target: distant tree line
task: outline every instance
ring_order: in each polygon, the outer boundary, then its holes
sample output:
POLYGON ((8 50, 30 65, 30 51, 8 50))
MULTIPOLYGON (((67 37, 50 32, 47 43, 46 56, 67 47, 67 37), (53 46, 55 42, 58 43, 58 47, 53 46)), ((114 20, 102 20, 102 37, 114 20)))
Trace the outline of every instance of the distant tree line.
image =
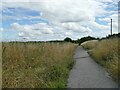
MULTIPOLYGON (((117 34, 109 35, 105 37, 101 38, 97 38, 89 36, 85 37, 80 38, 82 39, 72 40, 71 38, 67 37, 63 40, 59 40, 47 41, 28 41, 25 43, 59 43, 57 42, 64 43, 65 42, 78 43, 80 44, 86 41, 93 40, 99 40, 106 39, 113 38, 117 37, 120 38, 120 33, 117 34)), ((13 41, 13 43, 21 43, 23 42, 17 41, 13 41)), ((11 43, 12 43, 12 42, 11 41, 11 43)))
POLYGON ((116 34, 108 35, 108 36, 101 38, 104 39, 114 38, 118 37, 116 38, 120 38, 120 33, 116 34))
POLYGON ((82 43, 89 40, 94 40, 99 39, 94 37, 88 36, 86 37, 84 37, 80 39, 75 40, 71 40, 73 39, 67 37, 67 38, 64 39, 64 42, 68 42, 77 43, 81 44, 82 43))
POLYGON ((86 41, 92 40, 96 40, 100 38, 90 37, 92 36, 86 36, 88 37, 84 37, 80 39, 76 40, 76 42, 80 44, 86 41))
POLYGON ((113 38, 117 38, 115 37, 120 38, 120 33, 117 34, 109 35, 105 37, 101 38, 97 38, 89 36, 85 37, 80 38, 82 39, 72 40, 72 39, 68 37, 64 39, 64 42, 66 42, 79 43, 80 44, 86 41, 93 40, 99 40, 113 38))

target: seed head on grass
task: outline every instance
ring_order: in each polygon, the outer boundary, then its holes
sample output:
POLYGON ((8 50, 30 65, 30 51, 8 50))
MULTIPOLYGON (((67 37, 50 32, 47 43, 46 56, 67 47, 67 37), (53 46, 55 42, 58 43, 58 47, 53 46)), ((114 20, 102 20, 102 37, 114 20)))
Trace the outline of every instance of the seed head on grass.
POLYGON ((24 43, 4 43, 3 46, 6 47, 7 47, 3 56, 3 88, 54 88, 52 87, 56 88, 59 87, 64 88, 67 82, 67 80, 69 72, 71 65, 72 62, 73 64, 73 53, 76 46, 75 44, 69 43, 25 43, 26 47, 24 47, 24 43))

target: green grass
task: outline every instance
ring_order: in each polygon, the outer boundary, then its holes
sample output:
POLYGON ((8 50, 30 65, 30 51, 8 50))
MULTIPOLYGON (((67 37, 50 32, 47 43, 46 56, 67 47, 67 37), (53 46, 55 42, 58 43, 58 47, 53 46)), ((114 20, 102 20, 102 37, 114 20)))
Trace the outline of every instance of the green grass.
POLYGON ((75 44, 67 43, 3 43, 3 49, 5 48, 4 52, 3 53, 3 69, 2 76, 3 74, 2 81, 2 87, 5 88, 65 88, 66 86, 67 81, 69 72, 71 68, 73 65, 73 58, 74 50, 76 46, 75 44))
POLYGON ((89 52, 92 57, 95 61, 101 65, 106 68, 106 69, 112 77, 112 78, 118 82, 119 78, 117 77, 120 76, 118 72, 119 72, 118 66, 119 62, 118 61, 120 57, 120 52, 119 54, 120 49, 119 45, 118 47, 119 40, 118 38, 115 38, 111 39, 107 39, 99 41, 96 45, 94 42, 90 42, 93 43, 93 47, 91 48, 88 47, 91 47, 91 44, 89 43, 85 43, 87 44, 82 47, 86 48, 90 48, 88 49, 91 51, 89 52))

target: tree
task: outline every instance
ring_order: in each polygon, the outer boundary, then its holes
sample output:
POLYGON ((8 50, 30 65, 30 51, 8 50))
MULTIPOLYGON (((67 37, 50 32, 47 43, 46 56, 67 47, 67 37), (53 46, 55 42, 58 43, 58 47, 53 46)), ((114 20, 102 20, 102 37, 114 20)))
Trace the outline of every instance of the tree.
POLYGON ((86 41, 92 40, 96 40, 96 38, 89 36, 85 37, 82 38, 77 40, 77 43, 81 44, 82 43, 86 41))
POLYGON ((66 42, 72 42, 72 39, 68 37, 67 37, 63 40, 66 42))

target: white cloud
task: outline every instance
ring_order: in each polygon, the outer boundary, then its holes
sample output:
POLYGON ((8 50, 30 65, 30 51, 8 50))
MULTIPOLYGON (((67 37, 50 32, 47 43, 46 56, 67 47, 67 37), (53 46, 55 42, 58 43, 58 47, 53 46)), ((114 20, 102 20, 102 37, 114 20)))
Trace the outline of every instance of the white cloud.
POLYGON ((65 32, 65 35, 70 36, 72 35, 72 32, 65 32))
MULTIPOLYGON (((113 32, 118 33, 118 14, 114 14, 109 17, 112 18, 113 24, 113 32)), ((110 26, 110 23, 109 24, 110 26)))
POLYGON ((113 0, 98 0, 96 1, 105 2, 113 2, 113 0))
POLYGON ((18 31, 19 33, 17 34, 21 37, 26 36, 33 37, 38 36, 42 34, 54 34, 53 29, 52 31, 52 27, 51 29, 46 23, 41 23, 29 25, 21 25, 17 23, 12 23, 14 24, 11 24, 12 29, 18 31))
POLYGON ((106 12, 103 7, 104 7, 104 4, 101 3, 97 1, 93 0, 75 0, 77 1, 71 0, 72 1, 68 0, 46 0, 46 2, 42 2, 41 0, 40 7, 39 6, 40 9, 43 13, 43 17, 46 18, 51 21, 54 20, 58 21, 59 22, 74 22, 92 20, 95 16, 103 14, 106 12))
POLYGON ((22 19, 31 20, 38 19, 42 19, 41 16, 23 16, 25 17, 18 15, 19 16, 15 16, 3 15, 2 18, 3 21, 12 20, 24 20, 22 19))
POLYGON ((40 3, 29 3, 29 2, 24 4, 22 3, 11 3, 10 5, 7 3, 3 3, 3 7, 20 7, 33 9, 38 11, 42 11, 43 13, 43 17, 48 19, 49 20, 55 20, 60 22, 69 21, 82 21, 86 20, 90 19, 89 20, 93 19, 93 17, 97 15, 104 14, 105 12, 104 7, 103 9, 104 5, 105 4, 100 3, 99 1, 93 0, 75 0, 77 1, 71 0, 72 1, 68 0, 48 0, 42 1, 44 0, 39 0, 40 3))
MULTIPOLYGON (((0 0, 2 2, 40 2, 42 0, 13 0, 15 1, 11 0, 0 0)), ((117 2, 120 0, 97 0, 95 1, 106 2, 114 2, 112 1, 117 2)), ((47 0, 44 0, 45 3, 47 0)))
POLYGON ((110 22, 110 18, 99 18, 100 21, 106 22, 110 22))
POLYGON ((111 16, 104 18, 100 18, 99 20, 104 22, 108 22, 108 25, 106 27, 108 26, 108 29, 110 29, 111 19, 112 19, 113 32, 116 33, 118 33, 118 14, 112 14, 111 16))
POLYGON ((31 0, 13 0, 15 1, 11 0, 0 0, 2 2, 29 2, 31 0))
MULTIPOLYGON (((39 12, 42 12, 41 16, 45 19, 49 21, 49 25, 45 23, 38 23, 30 25, 24 24, 26 25, 21 25, 17 23, 14 23, 11 25, 14 30, 17 30, 24 33, 25 35, 29 34, 28 35, 32 37, 32 36, 44 34, 62 34, 64 33, 66 35, 73 35, 73 33, 85 33, 91 34, 93 30, 97 29, 98 30, 109 30, 109 18, 108 16, 104 18, 99 18, 100 21, 108 23, 108 25, 102 25, 95 21, 96 17, 103 16, 109 13, 113 14, 111 17, 114 18, 117 16, 112 13, 116 13, 115 12, 111 10, 110 12, 106 11, 106 7, 107 9, 108 5, 102 2, 113 2, 113 0, 74 0, 76 1, 72 0, 36 0, 36 2, 40 2, 39 3, 35 3, 35 1, 33 2, 33 0, 28 0, 32 2, 32 3, 23 3, 25 4, 19 2, 18 4, 16 0, 16 3, 3 3, 3 8, 6 7, 21 7, 30 9, 35 10, 39 12)), ((26 16, 19 19, 40 19, 41 17, 39 16, 32 17, 32 16, 26 16)), ((113 26, 118 27, 117 22, 115 19, 114 23, 115 25, 113 26)), ((7 17, 10 18, 12 17, 7 17)))
POLYGON ((53 30, 51 29, 53 28, 45 28, 47 29, 43 30, 43 33, 46 34, 54 34, 53 30))
POLYGON ((119 0, 97 0, 95 1, 106 2, 119 2, 119 0))
POLYGON ((99 24, 96 22, 87 22, 89 23, 89 27, 93 28, 92 29, 105 30, 109 30, 109 26, 107 25, 103 25, 99 24))
POLYGON ((71 30, 75 32, 81 32, 82 33, 87 32, 91 32, 92 31, 89 27, 85 27, 83 26, 78 22, 79 23, 75 22, 69 22, 67 23, 62 23, 61 26, 65 28, 63 29, 70 30, 71 30))
POLYGON ((2 28, 0 28, 0 32, 3 32, 5 30, 2 28))
POLYGON ((19 34, 18 32, 19 37, 24 37, 25 36, 24 32, 20 32, 19 34))

